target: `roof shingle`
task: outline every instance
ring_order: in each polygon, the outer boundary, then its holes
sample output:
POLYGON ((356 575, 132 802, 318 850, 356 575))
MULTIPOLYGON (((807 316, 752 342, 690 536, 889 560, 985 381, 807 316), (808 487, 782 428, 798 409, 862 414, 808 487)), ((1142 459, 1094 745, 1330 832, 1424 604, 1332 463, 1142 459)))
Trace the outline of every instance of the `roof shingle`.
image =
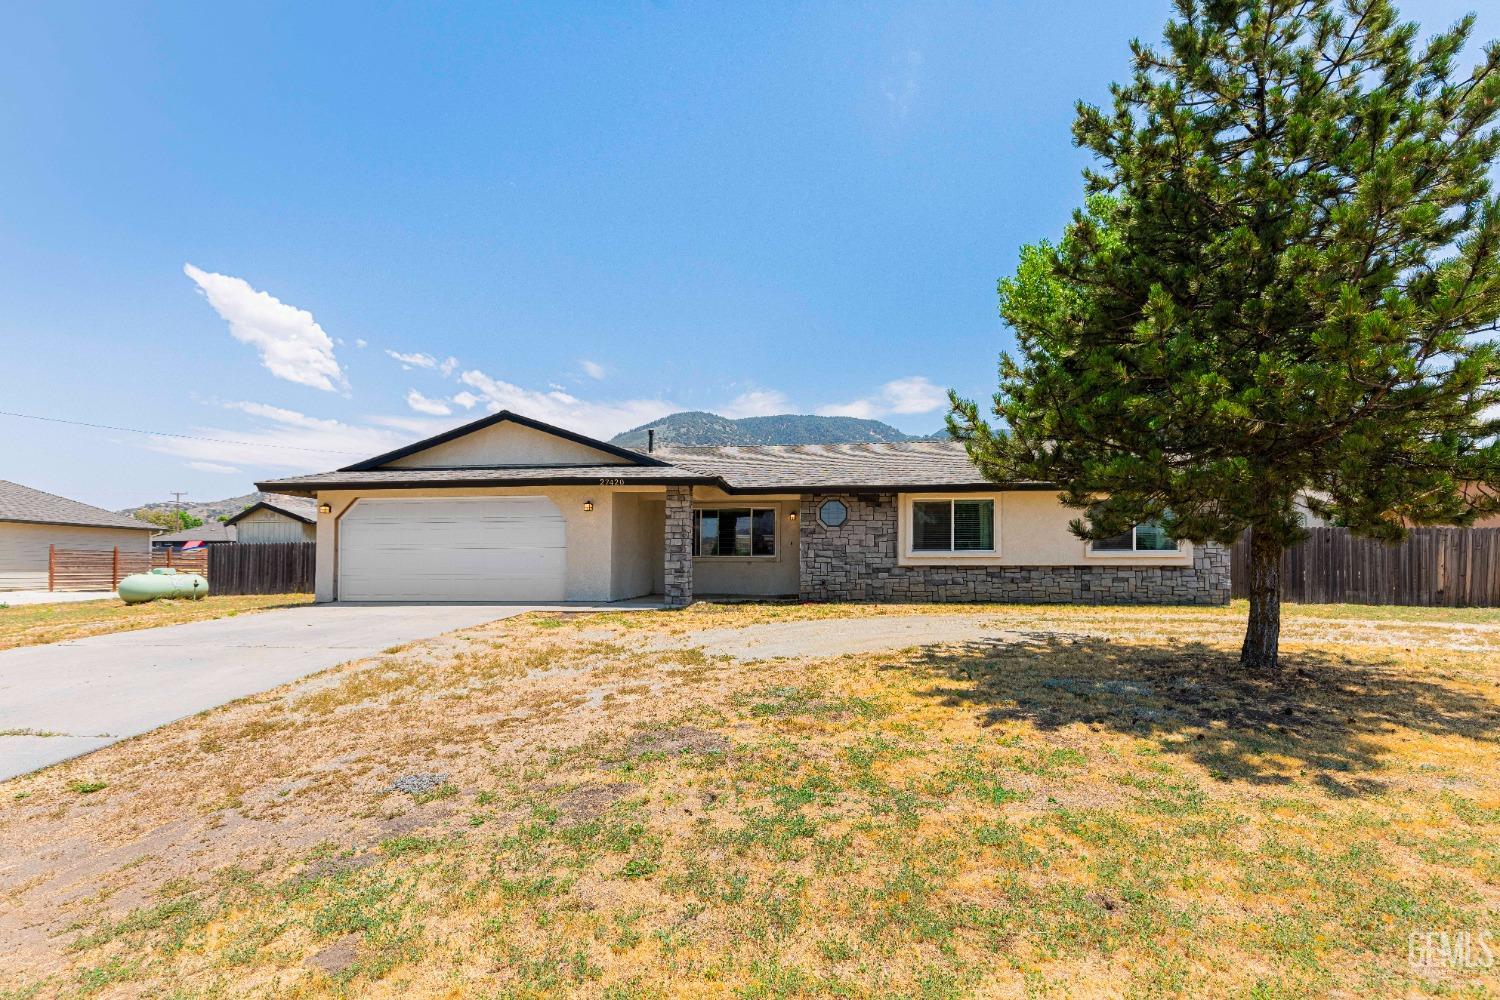
POLYGON ((160 531, 159 527, 137 519, 8 481, 0 480, 0 521, 95 527, 126 528, 149 531, 160 531))
POLYGON ((676 448, 657 454, 672 464, 723 479, 731 489, 762 491, 777 489, 850 489, 946 487, 993 487, 969 459, 963 444, 956 442, 924 441, 916 442, 785 446, 729 446, 676 448))

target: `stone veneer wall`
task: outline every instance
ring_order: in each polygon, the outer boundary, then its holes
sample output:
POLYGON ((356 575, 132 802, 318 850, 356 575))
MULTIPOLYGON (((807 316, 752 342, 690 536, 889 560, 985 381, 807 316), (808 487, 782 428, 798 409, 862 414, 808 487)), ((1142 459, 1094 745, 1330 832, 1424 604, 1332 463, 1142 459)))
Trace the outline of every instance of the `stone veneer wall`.
POLYGON ((801 597, 805 600, 1060 603, 1107 604, 1182 604, 1221 605, 1228 602, 1230 589, 1229 551, 1214 543, 1194 546, 1193 566, 1047 566, 1025 567, 941 566, 900 566, 897 559, 899 505, 895 493, 859 494, 803 494, 799 518, 800 532, 801 597), (825 527, 817 518, 817 508, 824 500, 837 498, 848 506, 848 520, 838 528, 825 527))
POLYGON ((692 514, 692 488, 668 486, 666 490, 664 542, 664 595, 667 606, 679 607, 689 605, 693 599, 692 514))

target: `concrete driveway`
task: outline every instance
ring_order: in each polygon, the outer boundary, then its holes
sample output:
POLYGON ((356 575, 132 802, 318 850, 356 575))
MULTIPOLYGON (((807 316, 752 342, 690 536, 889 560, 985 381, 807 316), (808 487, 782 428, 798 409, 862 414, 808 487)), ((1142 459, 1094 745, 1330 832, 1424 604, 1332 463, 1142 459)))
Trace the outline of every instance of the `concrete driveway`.
MULTIPOLYGON (((184 717, 393 646, 534 610, 590 610, 588 605, 368 605, 330 604, 299 607, 0 651, 0 781, 56 763, 184 717)), ((595 606, 591 609, 615 610, 618 606, 595 606)))
POLYGON ((116 598, 115 592, 111 590, 81 591, 64 592, 31 590, 33 591, 0 591, 0 605, 20 606, 29 605, 71 603, 112 599, 116 598))

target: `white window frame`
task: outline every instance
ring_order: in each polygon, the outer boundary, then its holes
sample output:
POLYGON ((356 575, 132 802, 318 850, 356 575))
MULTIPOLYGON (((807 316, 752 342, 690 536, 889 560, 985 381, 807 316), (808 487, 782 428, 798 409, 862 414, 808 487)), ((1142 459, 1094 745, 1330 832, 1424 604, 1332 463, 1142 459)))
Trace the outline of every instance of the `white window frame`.
POLYGON ((1000 559, 1003 547, 1002 534, 1003 513, 1002 496, 999 492, 970 492, 924 493, 904 493, 899 495, 898 512, 898 565, 996 564, 1000 559), (992 532, 993 548, 986 550, 935 551, 913 549, 914 537, 913 522, 915 502, 948 501, 968 501, 983 500, 992 502, 993 517, 992 532))
POLYGON ((744 504, 726 502, 698 505, 693 506, 692 529, 693 533, 692 540, 694 546, 701 546, 699 527, 702 512, 726 510, 750 510, 752 525, 752 547, 753 545, 753 524, 755 514, 760 511, 769 511, 773 514, 772 552, 768 554, 729 555, 696 553, 691 557, 695 560, 730 561, 777 561, 781 556, 781 509, 779 504, 760 505, 744 504))
POLYGON ((1136 524, 1131 527, 1132 548, 1128 550, 1096 550, 1094 540, 1087 540, 1085 551, 1087 557, 1095 559, 1117 559, 1138 560, 1147 559, 1180 560, 1186 555, 1190 555, 1190 545, 1180 539, 1176 540, 1176 547, 1172 549, 1149 549, 1143 550, 1136 547, 1137 543, 1135 532, 1140 525, 1136 524))

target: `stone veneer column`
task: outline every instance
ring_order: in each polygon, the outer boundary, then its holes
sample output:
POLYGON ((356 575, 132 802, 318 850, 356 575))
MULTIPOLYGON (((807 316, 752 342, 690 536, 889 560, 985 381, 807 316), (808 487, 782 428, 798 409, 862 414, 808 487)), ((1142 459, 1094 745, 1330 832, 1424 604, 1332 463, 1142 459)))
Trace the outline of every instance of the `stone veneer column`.
POLYGON ((664 584, 666 605, 673 607, 683 607, 693 602, 692 516, 692 487, 670 487, 666 488, 664 544, 664 584))

